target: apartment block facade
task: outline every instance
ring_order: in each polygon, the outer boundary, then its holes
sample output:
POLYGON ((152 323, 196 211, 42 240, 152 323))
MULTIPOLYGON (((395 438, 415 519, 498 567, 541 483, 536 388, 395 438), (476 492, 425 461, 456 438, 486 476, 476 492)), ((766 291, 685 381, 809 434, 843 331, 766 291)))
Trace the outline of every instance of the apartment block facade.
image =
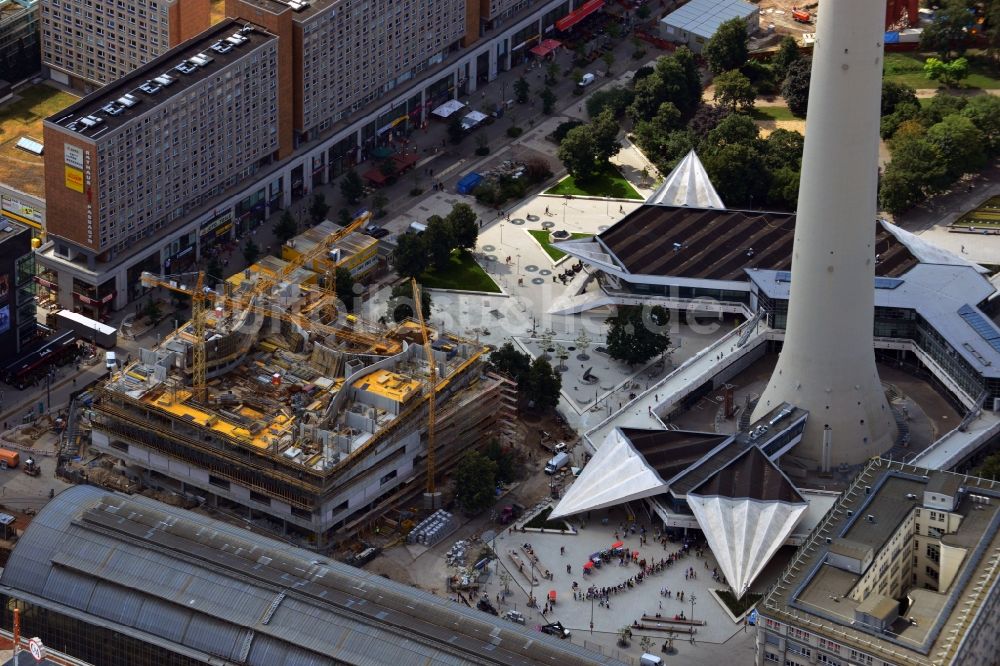
MULTIPOLYGON (((479 85, 524 62, 530 49, 582 0, 539 0, 509 18, 487 38, 480 37, 478 0, 417 1, 366 6, 358 0, 306 3, 265 0, 228 0, 226 9, 237 27, 258 26, 255 35, 272 35, 274 54, 270 72, 259 71, 261 85, 272 76, 277 85, 276 110, 255 97, 248 115, 213 100, 225 100, 224 78, 210 77, 192 100, 177 98, 178 111, 145 116, 133 132, 171 131, 170 155, 176 140, 179 160, 156 165, 163 142, 150 141, 153 165, 148 154, 142 155, 142 170, 125 170, 117 151, 121 118, 104 117, 103 106, 131 93, 144 102, 124 118, 153 107, 140 86, 186 59, 208 50, 220 33, 215 27, 48 120, 46 133, 47 172, 48 242, 37 255, 47 299, 98 318, 144 295, 137 277, 143 270, 155 273, 177 272, 216 242, 237 240, 273 211, 285 208, 357 164, 390 136, 422 126, 432 109, 450 99, 473 93, 479 85), (102 156, 82 193, 66 186, 63 140, 102 156), (231 131, 233 151, 247 149, 244 160, 231 161, 219 137, 212 146, 211 128, 226 123, 226 148, 231 131), (82 115, 98 117, 105 124, 83 131, 67 128, 82 115), (276 143, 260 143, 269 137, 271 122, 276 123, 276 143), (111 182, 111 170, 126 183, 111 182), (57 221, 56 207, 69 213, 57 221), (193 187, 174 186, 191 178, 193 187)), ((175 95, 169 86, 161 94, 175 95)))
POLYGON ((31 75, 32 71, 37 69, 38 62, 39 26, 39 9, 38 0, 0 0, 0 78, 14 83, 19 79, 31 75))
MULTIPOLYGON (((48 232, 57 239, 54 252, 70 260, 81 254, 93 265, 141 243, 205 201, 244 180, 273 159, 279 148, 278 122, 277 37, 259 29, 244 29, 243 24, 226 20, 196 39, 171 51, 112 86, 108 86, 44 122, 48 232)), ((108 293, 82 294, 89 299, 103 300, 108 293)))
POLYGON ((113 82, 163 54, 180 43, 194 37, 210 26, 210 0, 41 0, 42 61, 52 79, 87 93, 113 82))

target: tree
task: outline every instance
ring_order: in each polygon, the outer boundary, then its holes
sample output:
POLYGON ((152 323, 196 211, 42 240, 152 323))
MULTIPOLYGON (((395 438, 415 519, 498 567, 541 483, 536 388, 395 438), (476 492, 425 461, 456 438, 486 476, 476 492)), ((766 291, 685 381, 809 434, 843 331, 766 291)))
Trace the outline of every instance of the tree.
POLYGON ((731 114, 730 109, 715 105, 704 104, 697 111, 688 123, 688 127, 697 138, 699 140, 706 138, 709 132, 716 128, 721 122, 731 114))
POLYGON ((344 305, 345 309, 349 312, 353 312, 355 303, 354 280, 350 270, 344 267, 336 267, 334 277, 334 286, 337 297, 344 305))
POLYGON ((508 375, 515 381, 520 384, 527 375, 531 366, 531 359, 528 354, 518 351, 511 342, 506 342, 490 354, 489 362, 497 372, 508 375))
POLYGON ((984 146, 990 156, 1000 155, 1000 97, 992 95, 979 95, 968 99, 967 104, 961 112, 962 116, 968 118, 984 136, 984 146))
POLYGON ((342 208, 338 210, 338 224, 343 227, 347 226, 353 221, 352 216, 350 212, 347 208, 342 208))
POLYGON ((884 117, 894 113, 902 105, 906 104, 919 105, 915 89, 907 84, 885 79, 882 84, 881 105, 881 116, 884 117))
POLYGON ((632 90, 619 86, 611 86, 597 91, 589 96, 586 102, 586 108, 590 118, 595 118, 606 109, 611 109, 614 116, 618 118, 624 114, 633 100, 634 94, 632 90))
POLYGON ((728 116, 721 121, 716 128, 709 132, 703 144, 702 149, 706 154, 715 149, 728 145, 738 144, 747 145, 759 149, 763 149, 763 144, 760 138, 760 129, 749 116, 737 114, 728 116))
POLYGON ((382 193, 378 193, 373 197, 372 202, 373 213, 376 218, 382 218, 385 214, 385 207, 389 201, 386 195, 382 193))
POLYGON ((960 113, 966 107, 968 98, 964 96, 953 95, 940 90, 921 107, 918 116, 924 127, 929 127, 940 122, 947 116, 960 113))
POLYGON ((621 144, 618 139, 618 134, 620 130, 620 125, 615 119, 610 109, 606 109, 592 122, 591 129, 595 150, 595 160, 602 165, 621 150, 621 144))
POLYGON ((613 358, 632 365, 643 363, 667 350, 670 340, 665 330, 669 320, 669 312, 661 306, 655 306, 648 308, 641 306, 619 306, 617 315, 606 320, 609 327, 607 338, 607 347, 609 355, 613 358))
POLYGON ((364 184, 362 180, 355 170, 351 169, 346 172, 340 184, 340 190, 345 199, 351 204, 356 204, 360 201, 364 194, 364 184))
POLYGON ((523 104, 527 103, 530 90, 530 84, 522 75, 514 82, 513 87, 515 95, 516 103, 523 104))
POLYGON ((607 68, 606 70, 608 75, 612 74, 612 67, 615 61, 615 57, 611 51, 603 53, 602 58, 607 68))
POLYGON ((454 241, 452 231, 447 220, 437 215, 432 215, 427 221, 427 229, 423 234, 425 250, 429 256, 431 266, 436 270, 441 271, 447 269, 450 263, 452 249, 454 248, 454 241))
POLYGON ((919 104, 903 101, 897 104, 893 112, 886 116, 882 117, 880 124, 880 136, 886 140, 890 139, 896 132, 900 125, 909 120, 915 119, 921 116, 921 108, 919 104))
POLYGON ((779 80, 783 80, 787 75, 789 67, 796 61, 802 57, 798 45, 794 38, 790 36, 784 36, 781 41, 777 52, 773 57, 771 62, 775 69, 775 73, 779 80))
MULTIPOLYGON (((411 282, 407 281, 402 284, 397 285, 392 289, 390 298, 387 305, 387 314, 393 321, 398 323, 410 318, 416 318, 412 293, 411 282)), ((423 316, 427 319, 431 316, 431 297, 426 289, 420 289, 423 316)))
POLYGON ((406 232, 398 237, 396 247, 393 251, 392 257, 396 273, 402 277, 411 278, 416 278, 426 271, 428 264, 427 252, 422 234, 418 234, 411 232, 406 232))
POLYGON ((282 244, 294 237, 298 231, 298 227, 297 222, 290 210, 286 209, 282 213, 278 221, 274 224, 273 232, 276 239, 282 244))
POLYGON ((782 87, 782 94, 790 111, 797 117, 805 118, 806 116, 811 75, 811 58, 803 58, 790 65, 788 74, 782 87))
POLYGON ((722 147, 704 156, 703 162, 706 170, 719 195, 728 206, 753 209, 754 201, 760 206, 767 198, 770 188, 769 175, 765 166, 761 150, 752 144, 734 143, 722 147))
POLYGON ((310 202, 309 214, 313 224, 318 224, 327 218, 326 217, 331 207, 325 200, 325 195, 321 193, 315 193, 310 202))
POLYGON ((152 298, 150 298, 144 307, 142 313, 149 324, 154 325, 159 322, 162 317, 162 313, 159 307, 158 301, 152 298))
POLYGON ((979 470, 978 475, 983 478, 995 480, 1000 480, 1000 453, 994 453, 984 459, 983 463, 979 470))
POLYGON ((479 226, 477 213, 466 203, 456 203, 452 208, 446 219, 448 223, 452 237, 453 247, 463 251, 470 251, 475 248, 478 238, 479 226))
POLYGON ((946 0, 936 12, 934 20, 923 26, 921 35, 920 46, 922 51, 935 51, 945 60, 950 59, 953 51, 960 54, 966 49, 969 37, 968 27, 972 22, 972 16, 965 0, 946 0))
POLYGON ((661 103, 668 100, 668 92, 667 87, 660 75, 654 69, 654 73, 635 82, 633 89, 633 100, 628 109, 628 115, 635 123, 651 117, 661 103))
POLYGON ((467 450, 456 467, 453 475, 455 486, 455 500, 468 514, 476 514, 492 506, 495 501, 495 492, 497 469, 497 464, 477 450, 467 450))
POLYGON ((513 451, 500 445, 496 440, 491 440, 487 445, 484 451, 485 455, 497 465, 496 481, 500 483, 508 483, 514 480, 515 476, 515 459, 513 451))
POLYGON ((880 182, 879 201, 881 207, 891 213, 896 214, 906 210, 932 193, 948 186, 951 181, 947 171, 944 158, 935 145, 918 134, 907 132, 898 132, 890 144, 892 159, 886 166, 880 182))
POLYGON ((939 81, 946 87, 952 87, 956 85, 969 74, 969 64, 967 59, 962 57, 949 61, 943 61, 934 57, 930 57, 925 61, 924 68, 925 75, 932 80, 939 81))
POLYGON ((547 86, 540 92, 539 97, 542 103, 542 110, 544 114, 549 115, 553 114, 555 102, 557 101, 557 97, 550 87, 547 86))
MULTIPOLYGON (((683 76, 682 101, 678 103, 678 107, 686 117, 690 117, 700 105, 703 91, 702 76, 696 55, 687 46, 679 46, 673 54, 673 61, 678 65, 683 76)), ((667 84, 672 83, 668 72, 660 72, 667 84)))
POLYGON ((802 134, 796 131, 781 129, 777 129, 771 133, 765 141, 765 162, 769 170, 774 170, 784 167, 789 167, 796 171, 800 170, 804 143, 804 138, 802 134))
POLYGON ((756 93, 749 79, 736 69, 719 74, 714 81, 715 89, 713 99, 720 105, 728 108, 733 112, 748 112, 753 109, 756 93))
POLYGON ((747 23, 742 18, 733 18, 720 24, 714 34, 708 41, 704 49, 703 54, 707 61, 711 72, 716 75, 726 71, 740 68, 746 61, 749 55, 748 44, 747 23))
POLYGON ((985 140, 983 135, 967 117, 953 114, 948 116, 927 130, 927 139, 944 158, 946 171, 953 181, 964 174, 980 171, 987 163, 987 156, 984 147, 985 140))
POLYGON ((260 255, 260 249, 252 239, 249 239, 243 248, 242 253, 247 265, 249 266, 257 262, 260 255))
POLYGON ((547 360, 537 357, 532 363, 525 377, 519 384, 519 391, 529 408, 540 409, 553 408, 558 404, 561 388, 561 376, 555 372, 547 360))
POLYGON ((634 134, 637 142, 647 154, 657 156, 662 155, 671 137, 671 133, 683 127, 680 112, 672 102, 663 102, 655 115, 649 120, 642 120, 634 126, 634 134))
POLYGON ((567 170, 575 179, 584 180, 594 176, 598 171, 595 159, 597 148, 589 126, 580 126, 570 130, 560 144, 557 153, 559 158, 567 170))
POLYGON ((558 63, 553 60, 547 65, 545 82, 549 85, 553 85, 557 83, 561 71, 558 63))
POLYGON ((448 125, 447 130, 450 142, 455 145, 461 144, 466 135, 466 131, 462 124, 461 119, 458 114, 454 114, 448 125))
POLYGON ((669 173, 684 156, 698 144, 696 138, 690 130, 682 129, 670 132, 667 136, 665 141, 660 148, 660 152, 654 155, 655 162, 658 170, 662 173, 669 173))

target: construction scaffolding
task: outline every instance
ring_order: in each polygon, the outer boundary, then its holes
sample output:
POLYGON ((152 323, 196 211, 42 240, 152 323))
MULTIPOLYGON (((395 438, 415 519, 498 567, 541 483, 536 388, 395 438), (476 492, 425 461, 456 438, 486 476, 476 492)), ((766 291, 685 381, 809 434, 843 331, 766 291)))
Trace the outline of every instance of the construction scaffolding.
MULTIPOLYGON (((243 272, 219 291, 200 289, 204 302, 200 326, 194 321, 182 325, 154 349, 146 349, 96 389, 91 410, 92 446, 119 459, 145 483, 201 500, 316 547, 327 547, 365 520, 422 475, 432 484, 436 469, 428 464, 427 435, 431 395, 438 405, 436 423, 437 470, 447 470, 470 443, 497 436, 497 416, 510 410, 503 380, 483 375, 484 347, 446 332, 427 329, 428 350, 423 349, 421 324, 411 321, 377 332, 357 318, 338 311, 330 293, 315 286, 315 273, 274 258, 268 265, 243 272), (204 348, 204 392, 200 396, 195 348, 204 348), (259 279, 271 285, 261 292, 259 279)), ((186 294, 197 281, 190 276, 145 276, 144 281, 186 294)))

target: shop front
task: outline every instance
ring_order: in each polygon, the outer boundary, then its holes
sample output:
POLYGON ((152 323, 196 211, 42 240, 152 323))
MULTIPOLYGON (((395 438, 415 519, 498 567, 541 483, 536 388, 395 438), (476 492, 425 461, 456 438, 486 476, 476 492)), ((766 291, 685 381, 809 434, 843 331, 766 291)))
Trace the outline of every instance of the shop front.
POLYGON ((211 250, 219 245, 223 245, 231 240, 233 234, 234 220, 234 214, 233 210, 229 210, 201 225, 198 232, 200 252, 203 256, 208 256, 211 250))
POLYGON ((235 234, 237 238, 241 238, 251 230, 264 222, 267 212, 266 189, 261 188, 235 205, 236 226, 235 234))

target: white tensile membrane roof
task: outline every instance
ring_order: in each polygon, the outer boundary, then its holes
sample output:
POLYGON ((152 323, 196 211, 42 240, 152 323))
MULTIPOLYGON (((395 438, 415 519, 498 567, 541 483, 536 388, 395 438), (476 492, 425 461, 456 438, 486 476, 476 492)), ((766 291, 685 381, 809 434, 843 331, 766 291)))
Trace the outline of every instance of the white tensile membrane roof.
POLYGON ((682 207, 716 209, 726 208, 711 182, 707 173, 695 152, 691 150, 674 168, 663 183, 647 200, 647 204, 682 207))
POLYGON ((629 501, 661 494, 666 490, 667 486, 657 473, 634 448, 620 430, 614 429, 605 439, 590 461, 553 510, 551 519, 619 505, 629 501))
MULTIPOLYGON (((757 446, 751 446, 729 461, 686 494, 686 500, 731 588, 741 597, 777 550, 784 543, 809 505, 791 482, 757 446)), ((620 505, 629 501, 659 495, 669 490, 668 484, 622 430, 614 429, 554 509, 550 517, 556 518, 620 505)))
POLYGON ((728 583, 738 598, 742 597, 756 577, 787 538, 809 505, 784 475, 758 448, 752 447, 687 494, 687 501, 728 583))

